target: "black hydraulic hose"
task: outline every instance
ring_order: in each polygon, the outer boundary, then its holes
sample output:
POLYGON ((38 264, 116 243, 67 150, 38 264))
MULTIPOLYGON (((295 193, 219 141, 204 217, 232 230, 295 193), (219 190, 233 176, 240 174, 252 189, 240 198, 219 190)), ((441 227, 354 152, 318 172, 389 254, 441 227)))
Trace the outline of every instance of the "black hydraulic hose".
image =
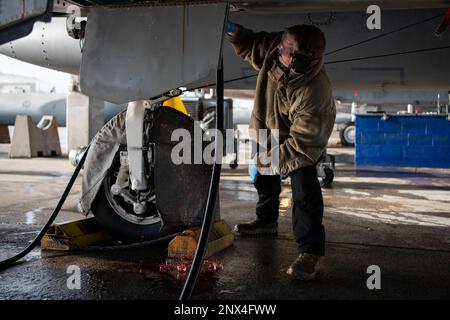
POLYGON ((22 251, 14 256, 0 262, 0 271, 8 268, 16 262, 24 257, 34 249, 38 245, 60 211, 79 173, 82 168, 86 158, 90 146, 88 146, 74 172, 65 189, 63 194, 54 210, 44 226, 39 233, 31 243, 22 251))
POLYGON ((200 235, 199 240, 193 261, 181 294, 178 300, 186 300, 190 299, 192 293, 196 283, 203 260, 207 245, 208 238, 213 222, 215 203, 220 179, 222 156, 222 151, 218 142, 218 138, 219 132, 223 134, 223 105, 224 93, 223 70, 223 60, 221 57, 217 71, 216 87, 217 91, 216 96, 216 128, 215 151, 215 156, 207 202, 200 235))

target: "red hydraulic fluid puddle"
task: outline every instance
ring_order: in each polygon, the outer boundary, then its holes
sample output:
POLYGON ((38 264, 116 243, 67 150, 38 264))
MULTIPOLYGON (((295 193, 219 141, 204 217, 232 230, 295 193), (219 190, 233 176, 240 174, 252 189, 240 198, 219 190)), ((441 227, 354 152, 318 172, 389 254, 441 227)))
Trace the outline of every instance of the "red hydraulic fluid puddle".
MULTIPOLYGON (((165 262, 160 264, 160 272, 175 275, 178 279, 186 277, 190 270, 192 262, 192 260, 188 259, 169 259, 165 262)), ((205 259, 201 267, 200 274, 210 275, 215 273, 223 269, 223 263, 218 260, 211 260, 205 259)))

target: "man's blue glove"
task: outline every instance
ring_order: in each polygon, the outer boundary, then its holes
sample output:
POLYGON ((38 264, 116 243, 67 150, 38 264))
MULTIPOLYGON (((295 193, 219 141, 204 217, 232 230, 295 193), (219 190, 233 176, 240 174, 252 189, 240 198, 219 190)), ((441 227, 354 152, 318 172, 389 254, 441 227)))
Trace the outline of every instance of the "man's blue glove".
POLYGON ((235 33, 237 30, 237 25, 234 23, 228 20, 227 20, 225 28, 225 31, 228 33, 235 33))
POLYGON ((255 183, 257 178, 260 174, 257 169, 256 165, 252 163, 251 162, 248 166, 248 173, 253 183, 255 183))

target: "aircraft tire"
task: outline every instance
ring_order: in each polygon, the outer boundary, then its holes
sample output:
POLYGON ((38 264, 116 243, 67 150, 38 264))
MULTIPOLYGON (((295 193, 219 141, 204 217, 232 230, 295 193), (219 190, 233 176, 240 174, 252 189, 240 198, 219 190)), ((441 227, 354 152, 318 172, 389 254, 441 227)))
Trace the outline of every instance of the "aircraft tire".
MULTIPOLYGON (((108 177, 105 177, 94 201, 91 207, 91 210, 96 220, 104 227, 107 232, 117 239, 126 242, 137 242, 153 240, 178 232, 177 228, 167 227, 162 227, 161 220, 159 217, 152 220, 152 223, 145 224, 133 223, 117 213, 117 211, 111 203, 112 195, 107 196, 105 192, 110 192, 108 177)), ((115 171, 114 165, 118 167, 117 156, 110 169, 111 170, 115 171)), ((156 211, 156 207, 148 209, 156 211)))

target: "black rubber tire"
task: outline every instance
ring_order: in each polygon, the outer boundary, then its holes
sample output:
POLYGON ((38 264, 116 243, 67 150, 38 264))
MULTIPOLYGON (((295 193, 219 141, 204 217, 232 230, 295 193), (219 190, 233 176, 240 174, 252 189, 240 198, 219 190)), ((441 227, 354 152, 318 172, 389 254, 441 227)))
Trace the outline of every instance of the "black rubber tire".
MULTIPOLYGON (((91 207, 91 210, 96 220, 104 227, 107 232, 117 239, 126 242, 139 242, 157 239, 180 231, 180 228, 168 227, 162 227, 161 221, 153 224, 143 225, 134 224, 118 215, 110 204, 105 194, 106 190, 105 189, 104 181, 103 180, 95 199, 91 207)), ((117 165, 118 157, 117 154, 112 166, 113 167, 117 165)))
POLYGON ((344 126, 339 132, 341 144, 345 146, 353 146, 355 145, 355 141, 354 140, 352 141, 348 140, 347 135, 348 130, 351 130, 353 126, 353 130, 355 130, 355 123, 353 122, 347 122, 344 126))
POLYGON ((331 168, 325 167, 327 168, 324 168, 325 177, 322 180, 322 187, 325 188, 330 188, 334 179, 334 172, 331 168))
POLYGON ((235 153, 235 159, 229 164, 230 168, 234 170, 235 169, 238 167, 238 156, 239 152, 238 147, 238 142, 236 138, 234 138, 233 141, 233 149, 235 153))
POLYGON ((233 162, 229 164, 230 168, 234 170, 235 169, 238 167, 238 164, 234 162, 233 162))

